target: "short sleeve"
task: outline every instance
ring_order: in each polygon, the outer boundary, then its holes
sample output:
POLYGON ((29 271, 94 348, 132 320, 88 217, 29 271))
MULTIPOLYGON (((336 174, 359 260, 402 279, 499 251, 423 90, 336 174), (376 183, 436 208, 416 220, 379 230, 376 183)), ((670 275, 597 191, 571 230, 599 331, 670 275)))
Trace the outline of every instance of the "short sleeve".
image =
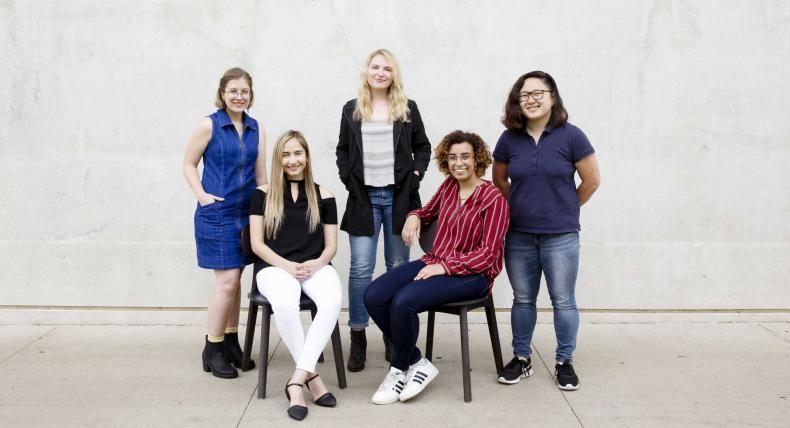
POLYGON ((259 189, 257 189, 252 193, 249 209, 249 214, 262 216, 264 215, 265 207, 266 193, 259 189))
POLYGON ((336 225, 338 223, 337 218, 337 212, 336 201, 334 197, 322 199, 322 204, 320 208, 320 215, 322 224, 332 224, 336 225))
POLYGON ((573 163, 575 163, 596 152, 587 137, 581 129, 576 128, 570 140, 570 147, 573 163))
POLYGON ((496 144, 495 148, 493 152, 493 158, 497 161, 504 163, 510 163, 510 150, 509 137, 507 139, 508 131, 504 131, 500 136, 496 144))

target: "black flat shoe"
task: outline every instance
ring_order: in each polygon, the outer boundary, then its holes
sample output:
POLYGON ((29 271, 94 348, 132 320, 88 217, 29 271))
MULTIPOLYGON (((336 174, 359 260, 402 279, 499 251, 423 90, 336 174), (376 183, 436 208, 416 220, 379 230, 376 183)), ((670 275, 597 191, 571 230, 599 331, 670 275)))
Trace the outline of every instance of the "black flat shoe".
MULTIPOLYGON (((337 405, 337 401, 335 397, 331 392, 327 392, 317 399, 313 400, 315 404, 322 407, 334 407, 337 405)), ((309 382, 319 377, 319 375, 317 374, 312 377, 306 380, 305 384, 310 391, 309 382)))
MULTIPOLYGON (((304 406, 298 405, 293 405, 288 408, 287 413, 289 417, 295 420, 300 421, 306 417, 308 412, 308 408, 304 406)), ((293 383, 287 383, 285 387, 285 395, 290 402, 290 394, 287 389, 292 386, 298 386, 303 389, 304 385, 303 384, 293 383)))
POLYGON ((328 407, 332 408, 337 405, 337 401, 335 397, 331 392, 327 392, 316 400, 313 402, 317 405, 323 407, 328 407))

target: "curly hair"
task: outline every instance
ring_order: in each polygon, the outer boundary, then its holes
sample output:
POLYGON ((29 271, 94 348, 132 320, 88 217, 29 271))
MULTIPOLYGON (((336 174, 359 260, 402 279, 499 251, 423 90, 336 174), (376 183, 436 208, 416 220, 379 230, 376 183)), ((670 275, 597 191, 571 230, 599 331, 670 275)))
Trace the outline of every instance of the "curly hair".
POLYGON ((446 176, 451 176, 447 159, 449 151, 452 145, 463 143, 468 143, 472 145, 474 150, 475 164, 475 172, 478 177, 482 177, 492 162, 492 157, 488 146, 480 136, 474 133, 455 130, 444 137, 435 149, 434 159, 440 171, 446 176))

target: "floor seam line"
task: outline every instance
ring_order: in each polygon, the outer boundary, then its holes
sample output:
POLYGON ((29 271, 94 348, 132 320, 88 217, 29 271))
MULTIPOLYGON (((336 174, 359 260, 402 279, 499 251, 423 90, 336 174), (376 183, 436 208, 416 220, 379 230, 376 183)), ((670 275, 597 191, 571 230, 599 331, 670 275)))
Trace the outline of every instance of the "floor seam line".
POLYGON ((18 350, 7 357, 0 361, 0 365, 4 364, 7 361, 26 349, 42 339, 58 328, 56 325, 46 332, 18 350))
MULTIPOLYGON (((567 398, 566 394, 563 390, 559 390, 560 394, 565 402, 567 406, 574 416, 578 422, 579 426, 584 427, 584 425, 580 419, 579 415, 578 415, 573 407, 567 398)), ((547 364, 545 360, 538 350, 533 346, 534 352, 537 354, 542 364, 551 377, 555 377, 555 374, 551 370, 547 364)))
POLYGON ((239 427, 241 423, 255 396, 257 391, 257 383, 256 386, 252 391, 248 400, 235 426, 237 428, 239 427))
MULTIPOLYGON (((249 399, 240 417, 235 426, 236 428, 240 428, 239 427, 250 406, 257 396, 258 391, 261 386, 256 382, 256 385, 253 389, 249 399)), ((271 358, 267 357, 265 362, 268 367, 273 359, 277 349, 282 341, 281 337, 275 345, 271 353, 271 358)), ((259 359, 262 365, 264 362, 264 358, 259 355, 259 359)), ((256 369, 260 370, 261 366, 256 369)), ((258 377, 257 373, 255 377, 258 377)))
POLYGON ((780 340, 790 344, 790 339, 788 339, 770 329, 769 329, 762 324, 763 323, 758 323, 758 327, 759 326, 763 329, 768 332, 772 335, 780 340))

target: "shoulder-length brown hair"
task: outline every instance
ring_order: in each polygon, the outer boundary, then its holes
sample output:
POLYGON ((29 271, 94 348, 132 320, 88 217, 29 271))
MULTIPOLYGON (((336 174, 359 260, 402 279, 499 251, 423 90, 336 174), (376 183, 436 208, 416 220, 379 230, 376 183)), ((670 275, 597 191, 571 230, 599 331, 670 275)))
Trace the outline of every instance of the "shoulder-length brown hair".
POLYGON ((232 80, 244 78, 247 82, 250 88, 250 96, 248 108, 252 107, 254 99, 253 84, 251 75, 244 69, 238 67, 234 67, 229 69, 224 73, 219 82, 214 103, 217 108, 223 109, 227 107, 222 97, 228 83, 232 80))
POLYGON ((521 90, 526 79, 531 78, 539 78, 547 85, 554 101, 551 111, 548 125, 554 128, 560 127, 567 123, 568 119, 568 114, 565 108, 554 78, 547 73, 540 71, 532 71, 519 77, 513 85, 508 95, 504 110, 504 115, 502 119, 503 125, 509 130, 522 133, 526 131, 527 127, 527 118, 523 112, 519 98, 521 90))

